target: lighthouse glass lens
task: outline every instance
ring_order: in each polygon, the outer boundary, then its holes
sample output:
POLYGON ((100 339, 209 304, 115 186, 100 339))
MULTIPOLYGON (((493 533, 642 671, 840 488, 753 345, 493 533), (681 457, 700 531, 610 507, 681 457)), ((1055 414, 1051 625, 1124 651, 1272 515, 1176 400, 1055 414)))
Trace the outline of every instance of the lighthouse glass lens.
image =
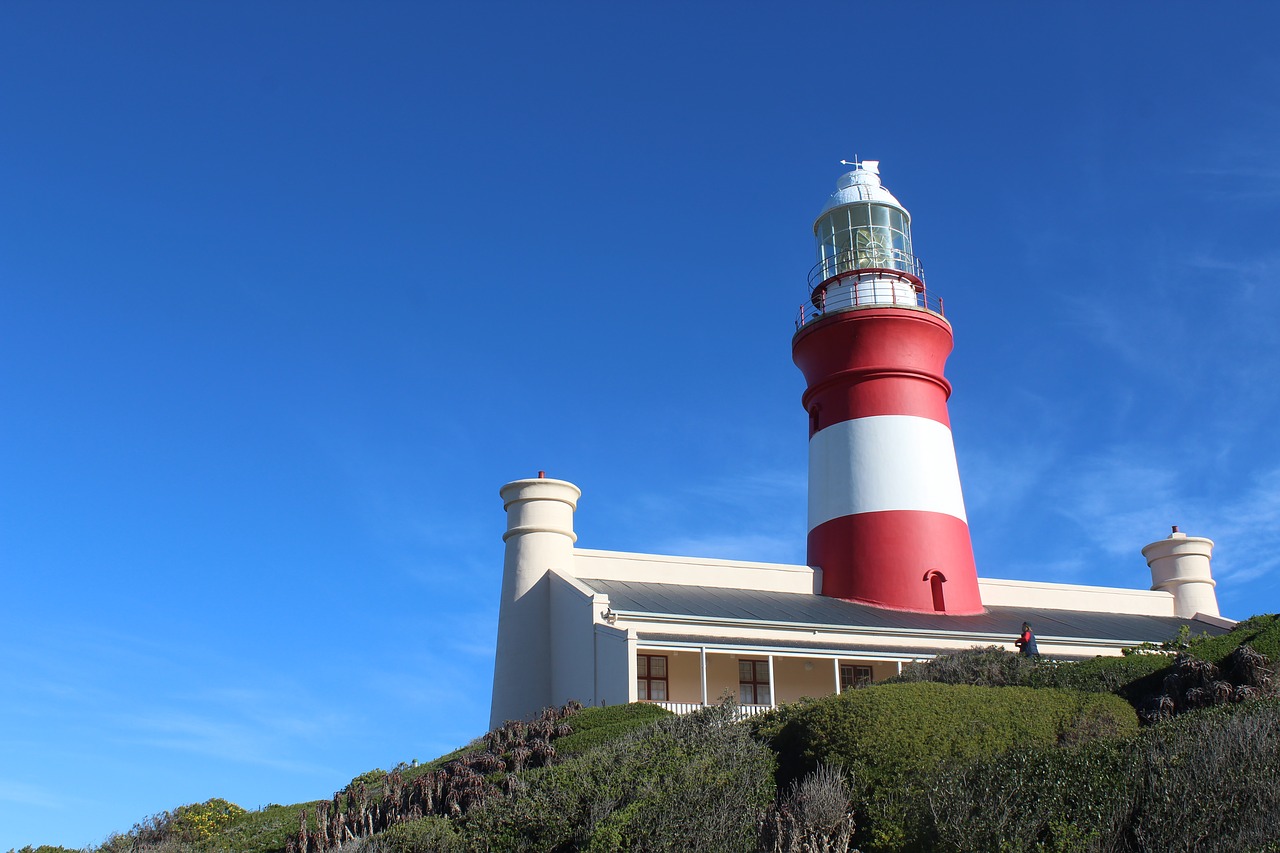
POLYGON ((888 268, 914 272, 908 219, 904 212, 896 208, 877 204, 864 203, 850 205, 832 210, 818 222, 816 229, 818 259, 823 265, 823 278, 857 269, 870 268, 888 268))

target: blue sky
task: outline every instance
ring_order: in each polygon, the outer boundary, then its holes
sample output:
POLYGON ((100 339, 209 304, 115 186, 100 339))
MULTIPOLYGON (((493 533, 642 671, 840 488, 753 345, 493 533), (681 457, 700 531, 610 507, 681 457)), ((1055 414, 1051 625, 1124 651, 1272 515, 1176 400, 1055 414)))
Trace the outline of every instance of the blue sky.
POLYGON ((436 756, 482 733, 487 721, 504 521, 497 487, 543 469, 584 489, 576 522, 582 547, 803 562, 807 426, 789 343, 813 253, 811 225, 848 157, 880 158, 885 185, 913 212, 915 246, 956 330, 951 413, 980 575, 1142 587, 1150 578, 1138 550, 1174 525, 1213 538, 1221 607, 1231 617, 1280 610, 1280 448, 1277 444, 1280 292, 1280 58, 1272 43, 1280 18, 1273 4, 812 4, 45 3, 0 4, 0 578, 0 850, 29 843, 93 844, 155 811, 220 795, 247 807, 325 797, 365 769, 436 756))

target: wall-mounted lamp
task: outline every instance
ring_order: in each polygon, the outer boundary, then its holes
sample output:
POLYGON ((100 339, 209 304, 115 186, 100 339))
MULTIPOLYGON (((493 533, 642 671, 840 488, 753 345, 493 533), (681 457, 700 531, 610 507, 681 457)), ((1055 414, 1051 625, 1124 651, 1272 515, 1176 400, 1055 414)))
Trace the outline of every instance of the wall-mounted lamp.
POLYGON ((611 608, 607 607, 601 614, 602 618, 610 625, 615 625, 618 617, 616 613, 611 608))

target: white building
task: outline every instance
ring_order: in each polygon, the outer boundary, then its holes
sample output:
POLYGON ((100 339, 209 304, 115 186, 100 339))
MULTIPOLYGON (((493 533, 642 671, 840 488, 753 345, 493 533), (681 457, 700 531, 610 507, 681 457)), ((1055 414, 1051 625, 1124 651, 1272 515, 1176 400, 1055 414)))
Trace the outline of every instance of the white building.
POLYGON ((980 578, 975 569, 946 405, 951 388, 942 371, 952 345, 951 326, 927 288, 912 248, 909 213, 880 183, 877 162, 865 161, 843 176, 814 225, 818 262, 810 276, 809 305, 797 322, 792 355, 808 381, 804 400, 810 431, 808 567, 577 549, 573 520, 581 490, 571 483, 543 477, 509 483, 500 490, 508 519, 491 716, 492 727, 574 699, 589 705, 655 700, 679 712, 732 696, 745 706, 763 706, 821 695, 896 674, 904 663, 971 646, 1012 645, 1024 620, 1033 626, 1041 654, 1065 659, 1119 654, 1124 647, 1174 638, 1183 626, 1216 634, 1234 624, 1219 616, 1210 568, 1212 541, 1177 532, 1142 549, 1153 576, 1149 591, 980 578))

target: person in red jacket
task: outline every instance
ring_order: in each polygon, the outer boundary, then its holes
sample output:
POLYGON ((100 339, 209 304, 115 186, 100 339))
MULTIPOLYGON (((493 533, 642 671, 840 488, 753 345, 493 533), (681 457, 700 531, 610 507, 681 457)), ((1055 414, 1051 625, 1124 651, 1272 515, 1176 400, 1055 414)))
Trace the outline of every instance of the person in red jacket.
POLYGON ((1022 633, 1018 640, 1015 641, 1015 645, 1020 649, 1022 655, 1027 656, 1038 656, 1038 648, 1034 634, 1029 623, 1024 622, 1022 626, 1022 633))

